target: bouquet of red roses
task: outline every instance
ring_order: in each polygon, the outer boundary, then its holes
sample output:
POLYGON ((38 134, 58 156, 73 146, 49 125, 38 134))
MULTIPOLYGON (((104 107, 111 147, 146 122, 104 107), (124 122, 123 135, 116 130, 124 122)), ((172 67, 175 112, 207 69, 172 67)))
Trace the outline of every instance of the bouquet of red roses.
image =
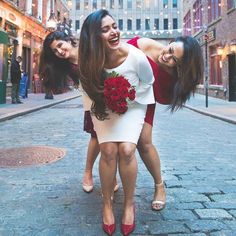
POLYGON ((128 107, 128 102, 134 100, 136 92, 133 86, 131 86, 131 85, 127 79, 113 71, 113 72, 109 74, 108 78, 104 81, 104 95, 105 103, 108 108, 114 112, 119 114, 123 114, 127 111, 128 107))

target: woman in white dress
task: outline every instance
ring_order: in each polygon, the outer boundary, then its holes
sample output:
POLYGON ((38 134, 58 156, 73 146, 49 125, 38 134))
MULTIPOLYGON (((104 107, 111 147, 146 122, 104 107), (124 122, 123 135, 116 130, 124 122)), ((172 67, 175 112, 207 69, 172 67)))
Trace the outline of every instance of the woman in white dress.
POLYGON ((117 164, 118 167, 124 191, 124 206, 121 224, 121 230, 124 235, 129 235, 135 228, 134 194, 137 172, 137 164, 135 156, 135 150, 144 122, 147 105, 155 102, 153 92, 152 84, 154 80, 151 67, 145 55, 139 50, 133 46, 120 42, 120 32, 114 20, 106 10, 99 10, 89 15, 84 22, 81 31, 79 49, 79 62, 80 78, 81 84, 85 92, 85 100, 86 106, 90 109, 95 130, 97 134, 101 152, 101 156, 99 164, 99 169, 103 198, 103 229, 108 235, 112 235, 115 230, 115 220, 112 207, 112 202, 111 197, 113 193, 114 182, 116 174, 117 164), (108 109, 105 103, 104 94, 104 82, 107 77, 107 74, 113 71, 124 77, 135 89, 136 93, 134 101, 128 105, 128 110, 123 114, 118 114, 108 109))

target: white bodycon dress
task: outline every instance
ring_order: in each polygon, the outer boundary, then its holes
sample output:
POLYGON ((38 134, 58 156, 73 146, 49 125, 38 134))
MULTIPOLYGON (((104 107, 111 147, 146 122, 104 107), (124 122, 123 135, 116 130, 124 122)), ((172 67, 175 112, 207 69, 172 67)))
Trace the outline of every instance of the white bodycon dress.
MULTIPOLYGON (((99 143, 110 142, 130 142, 136 144, 139 138, 144 123, 145 113, 146 115, 147 104, 155 103, 154 98, 152 85, 154 81, 154 79, 151 67, 146 57, 143 52, 131 45, 127 44, 127 47, 129 47, 129 52, 127 57, 123 63, 117 67, 112 69, 105 69, 109 73, 114 71, 120 75, 124 76, 128 80, 131 85, 135 87, 136 92, 136 96, 135 101, 128 105, 128 109, 125 113, 121 115, 108 111, 109 114, 108 119, 101 121, 97 119, 93 114, 92 119, 99 143)), ((87 95, 84 95, 84 102, 86 106, 91 108, 92 101, 90 99, 87 95)))

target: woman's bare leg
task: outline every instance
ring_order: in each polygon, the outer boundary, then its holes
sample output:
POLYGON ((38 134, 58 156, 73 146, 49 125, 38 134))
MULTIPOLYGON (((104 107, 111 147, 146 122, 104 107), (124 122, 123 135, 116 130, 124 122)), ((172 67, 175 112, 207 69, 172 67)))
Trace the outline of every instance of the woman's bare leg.
POLYGON ((122 223, 130 225, 133 224, 134 220, 134 197, 135 187, 137 175, 137 161, 134 154, 135 154, 136 145, 131 143, 123 143, 119 144, 119 163, 118 161, 119 170, 124 192, 124 208, 122 220, 122 223))
POLYGON ((111 198, 113 194, 114 188, 114 184, 116 173, 117 167, 118 145, 117 143, 113 143, 109 142, 110 143, 104 143, 100 144, 101 154, 100 160, 99 163, 99 171, 101 184, 103 199, 103 223, 109 225, 114 224, 115 221, 112 206, 112 202, 111 198))
MULTIPOLYGON (((137 148, 138 148, 139 153, 146 167, 152 176, 154 180, 155 186, 154 201, 159 200, 157 201, 162 201, 164 204, 166 200, 166 197, 164 185, 159 185, 162 183, 160 159, 157 151, 155 147, 152 143, 152 126, 149 124, 145 122, 141 133, 137 148)), ((154 210, 159 210, 164 207, 159 204, 155 204, 152 206, 154 210)))
POLYGON ((93 176, 92 172, 94 163, 100 151, 100 149, 97 138, 93 137, 91 137, 88 145, 87 154, 86 165, 83 177, 83 186, 93 186, 93 176))

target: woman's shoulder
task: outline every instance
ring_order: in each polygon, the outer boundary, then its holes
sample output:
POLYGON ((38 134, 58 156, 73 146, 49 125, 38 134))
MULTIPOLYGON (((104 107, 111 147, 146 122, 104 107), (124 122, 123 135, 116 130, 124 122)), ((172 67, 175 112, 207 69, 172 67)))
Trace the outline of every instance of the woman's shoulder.
POLYGON ((163 45, 157 41, 149 38, 139 38, 137 41, 138 48, 143 51, 146 55, 152 59, 152 60, 157 61, 158 56, 159 56, 162 49, 163 49, 163 45))

